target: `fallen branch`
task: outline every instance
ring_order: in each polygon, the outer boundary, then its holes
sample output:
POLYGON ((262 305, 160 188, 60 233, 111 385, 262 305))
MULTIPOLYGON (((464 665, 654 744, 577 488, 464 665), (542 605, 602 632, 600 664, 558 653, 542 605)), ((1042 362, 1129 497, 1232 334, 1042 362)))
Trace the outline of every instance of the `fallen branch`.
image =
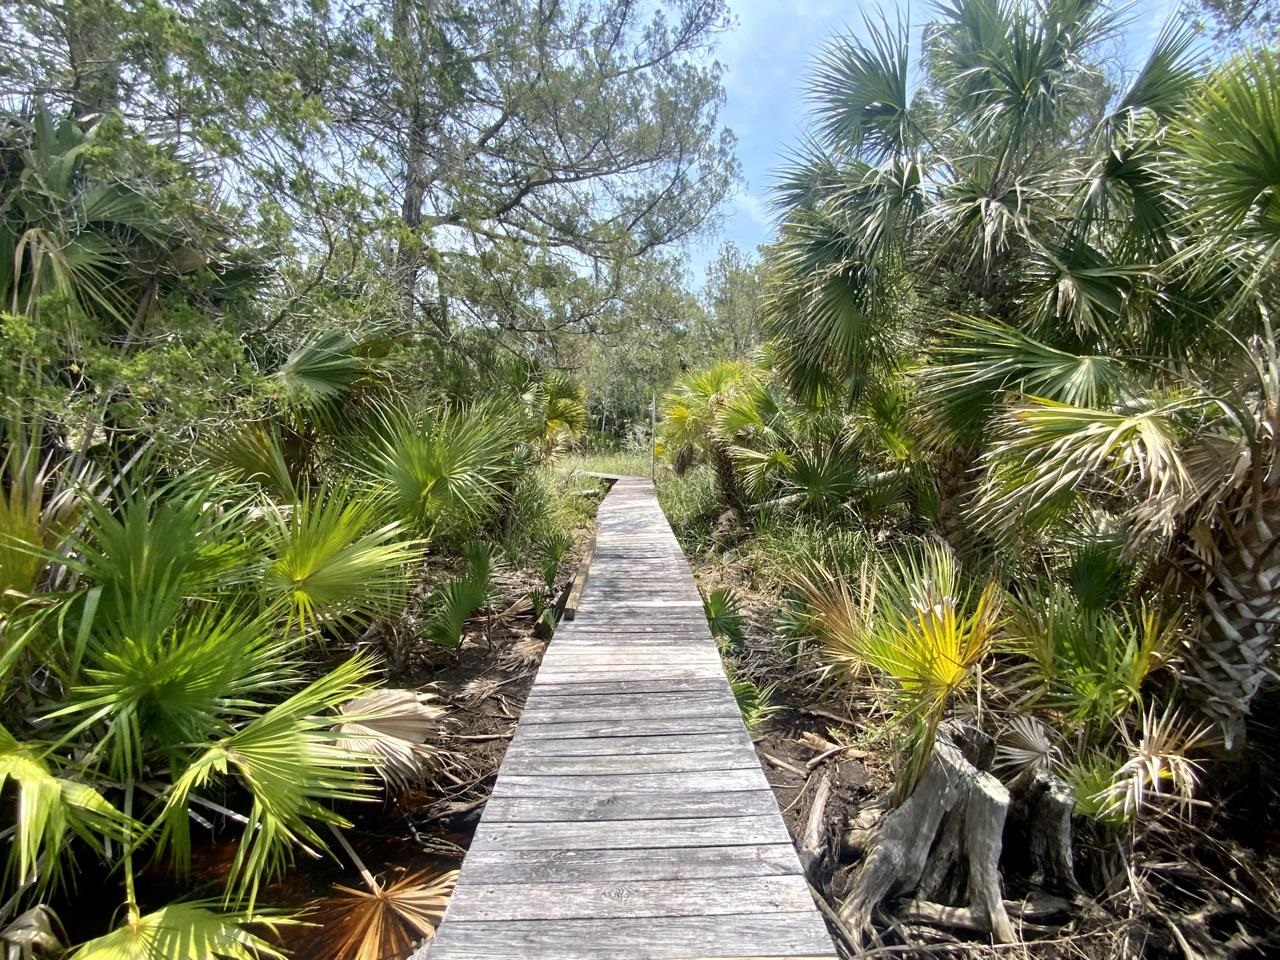
POLYGON ((818 878, 829 847, 827 826, 826 811, 832 793, 833 783, 832 772, 828 769, 821 774, 806 821, 805 827, 797 845, 800 860, 806 874, 812 882, 818 878))

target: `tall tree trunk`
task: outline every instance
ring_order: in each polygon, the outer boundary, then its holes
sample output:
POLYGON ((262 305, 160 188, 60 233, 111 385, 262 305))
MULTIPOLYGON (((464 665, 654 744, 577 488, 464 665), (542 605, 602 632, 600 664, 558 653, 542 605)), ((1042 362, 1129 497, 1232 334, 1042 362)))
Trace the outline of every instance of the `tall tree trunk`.
POLYGON ((116 6, 108 0, 69 0, 65 5, 65 25, 68 61, 72 74, 73 113, 77 121, 90 121, 118 108, 120 93, 120 27, 116 6))
MULTIPOLYGON (((424 75, 423 51, 413 49, 414 41, 423 35, 423 24, 418 21, 420 17, 430 15, 420 10, 412 0, 395 0, 393 14, 397 38, 404 46, 400 54, 399 63, 406 107, 406 125, 403 161, 403 193, 400 216, 408 234, 399 242, 396 257, 396 275, 400 286, 401 316, 406 323, 414 323, 419 312, 418 285, 423 271, 424 261, 421 235, 430 164, 430 113, 424 75)), ((442 291, 437 303, 426 311, 442 334, 448 334, 448 323, 442 291)))
POLYGON ((1199 688, 1205 710, 1220 723, 1228 750, 1242 743, 1250 704, 1270 674, 1280 620, 1280 491, 1264 490, 1257 506, 1236 511, 1222 522, 1213 559, 1208 564, 1196 641, 1187 664, 1192 682, 1199 688))
POLYGON ((409 235, 401 239, 397 249, 396 262, 397 277, 401 286, 401 304, 402 318, 407 322, 413 322, 418 312, 417 288, 422 270, 422 258, 420 230, 423 218, 423 206, 425 197, 428 156, 427 149, 427 133, 419 111, 414 110, 409 119, 408 143, 404 161, 404 193, 401 211, 401 217, 409 235))

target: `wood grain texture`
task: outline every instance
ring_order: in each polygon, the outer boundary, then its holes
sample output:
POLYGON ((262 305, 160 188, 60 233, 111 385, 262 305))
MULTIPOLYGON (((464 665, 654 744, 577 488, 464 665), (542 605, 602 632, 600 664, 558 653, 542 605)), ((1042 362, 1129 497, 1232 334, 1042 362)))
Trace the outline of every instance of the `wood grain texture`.
POLYGON ((680 819, 764 815, 777 812, 771 790, 757 790, 692 793, 683 791, 639 794, 612 794, 593 797, 552 798, 511 796, 490 798, 485 809, 485 817, 492 822, 546 822, 557 823, 591 820, 609 820, 680 819))
POLYGON ((804 912, 813 905, 804 878, 793 876, 739 877, 732 885, 713 879, 579 881, 557 884, 534 882, 522 884, 467 884, 459 888, 451 919, 458 921, 512 920, 601 919, 649 917, 704 917, 750 913, 804 912))
POLYGON ((618 480, 600 507, 591 568, 576 597, 575 619, 559 627, 540 666, 436 939, 414 955, 415 960, 653 958, 835 958, 834 950, 726 679, 689 567, 646 480, 618 480))

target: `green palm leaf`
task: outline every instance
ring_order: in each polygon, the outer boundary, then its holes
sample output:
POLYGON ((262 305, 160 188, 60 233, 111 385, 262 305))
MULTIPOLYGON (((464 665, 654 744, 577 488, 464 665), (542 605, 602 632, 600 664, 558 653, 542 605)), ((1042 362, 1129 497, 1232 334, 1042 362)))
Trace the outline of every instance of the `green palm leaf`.
POLYGON ((973 439, 996 410, 996 405, 1007 390, 1060 402, 1080 406, 1096 406, 1131 394, 1139 388, 1135 376, 1120 359, 1106 355, 1077 354, 1048 345, 996 320, 968 317, 952 318, 946 332, 948 338, 938 350, 938 357, 948 362, 922 367, 914 374, 924 406, 956 436, 973 439))
POLYGON ((1182 508, 1196 496, 1197 485, 1187 467, 1179 415, 1203 410, 1206 400, 1199 398, 1143 402, 1130 408, 1106 409, 1085 408, 1040 398, 1029 398, 1010 409, 989 453, 992 473, 979 507, 980 514, 1000 526, 1015 518, 1026 518, 1064 498, 1091 492, 1140 491, 1145 499, 1144 509, 1150 526, 1168 529, 1182 508))
POLYGON ((848 35, 839 37, 818 56, 809 96, 817 104, 818 126, 826 143, 843 153, 866 156, 874 162, 911 151, 917 139, 911 113, 911 93, 909 78, 909 32, 905 23, 899 22, 895 31, 885 21, 878 22, 864 16, 866 41, 848 35))
POLYGON ((10 845, 9 876, 18 887, 34 882, 44 889, 59 882, 71 837, 77 837, 105 857, 108 841, 125 842, 137 824, 110 804, 97 790, 85 783, 58 775, 50 764, 51 753, 47 746, 19 742, 0 725, 0 792, 11 781, 16 785, 17 813, 10 845))
POLYGON ((1263 50, 1242 54, 1210 76, 1192 105, 1187 126, 1177 140, 1181 155, 1178 172, 1189 188, 1188 219, 1203 231, 1203 242, 1180 257, 1180 263, 1197 265, 1201 271, 1235 267, 1246 275, 1242 293, 1253 293, 1280 253, 1280 102, 1280 53, 1263 50))
POLYGON ((519 432, 518 423, 499 407, 479 405, 462 411, 439 409, 420 417, 400 408, 384 408, 376 415, 372 436, 363 443, 363 455, 357 466, 371 478, 389 489, 394 507, 403 519, 416 524, 427 534, 463 535, 476 529, 491 517, 508 481, 515 476, 514 450, 519 432))
POLYGON ((289 654, 296 641, 278 631, 273 620, 229 606, 209 605, 175 621, 169 597, 163 593, 135 598, 128 619, 113 618, 99 606, 89 637, 82 683, 68 691, 68 703, 49 717, 76 719, 75 733, 92 729, 97 733, 89 757, 94 762, 103 757, 112 778, 123 781, 143 777, 153 758, 178 767, 192 746, 226 735, 234 718, 243 716, 298 680, 297 665, 289 654))
POLYGON ((378 336, 359 339, 344 329, 336 327, 318 333, 297 346, 274 375, 284 387, 290 402, 309 414, 332 413, 335 407, 370 370, 368 355, 370 344, 377 342, 378 336))
POLYGON ((70 956, 70 960, 261 960, 265 958, 284 958, 285 954, 260 937, 248 931, 244 925, 251 922, 273 930, 285 921, 240 913, 218 913, 201 903, 172 903, 150 914, 142 915, 131 913, 124 924, 108 934, 80 945, 70 956))
POLYGON ((385 501, 371 491, 350 484, 310 492, 288 508, 268 504, 266 548, 270 559, 263 580, 268 597, 277 597, 290 608, 292 621, 314 628, 325 622, 344 624, 390 617, 404 604, 413 574, 410 564, 421 555, 422 543, 409 536, 402 521, 384 522, 385 501))
POLYGON ((165 801, 161 846, 170 848, 179 870, 189 869, 190 847, 188 808, 191 797, 232 776, 253 798, 228 879, 228 900, 246 899, 251 910, 261 884, 281 873, 293 848, 328 849, 315 825, 322 824, 348 825, 346 820, 327 805, 333 802, 366 800, 375 787, 368 773, 375 758, 364 758, 339 742, 341 734, 334 730, 334 714, 342 704, 368 692, 369 662, 355 657, 200 753, 174 782, 165 801))

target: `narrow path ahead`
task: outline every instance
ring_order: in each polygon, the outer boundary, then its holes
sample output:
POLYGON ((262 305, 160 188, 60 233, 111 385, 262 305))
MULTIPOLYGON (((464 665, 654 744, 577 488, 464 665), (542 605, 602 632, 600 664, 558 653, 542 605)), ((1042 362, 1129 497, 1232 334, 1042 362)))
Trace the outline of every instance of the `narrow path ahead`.
POLYGON ((437 937, 418 960, 477 958, 819 958, 835 958, 834 949, 808 890, 798 860, 729 688, 688 565, 647 480, 624 479, 616 483, 599 510, 596 550, 576 620, 559 627, 542 663, 437 937))

